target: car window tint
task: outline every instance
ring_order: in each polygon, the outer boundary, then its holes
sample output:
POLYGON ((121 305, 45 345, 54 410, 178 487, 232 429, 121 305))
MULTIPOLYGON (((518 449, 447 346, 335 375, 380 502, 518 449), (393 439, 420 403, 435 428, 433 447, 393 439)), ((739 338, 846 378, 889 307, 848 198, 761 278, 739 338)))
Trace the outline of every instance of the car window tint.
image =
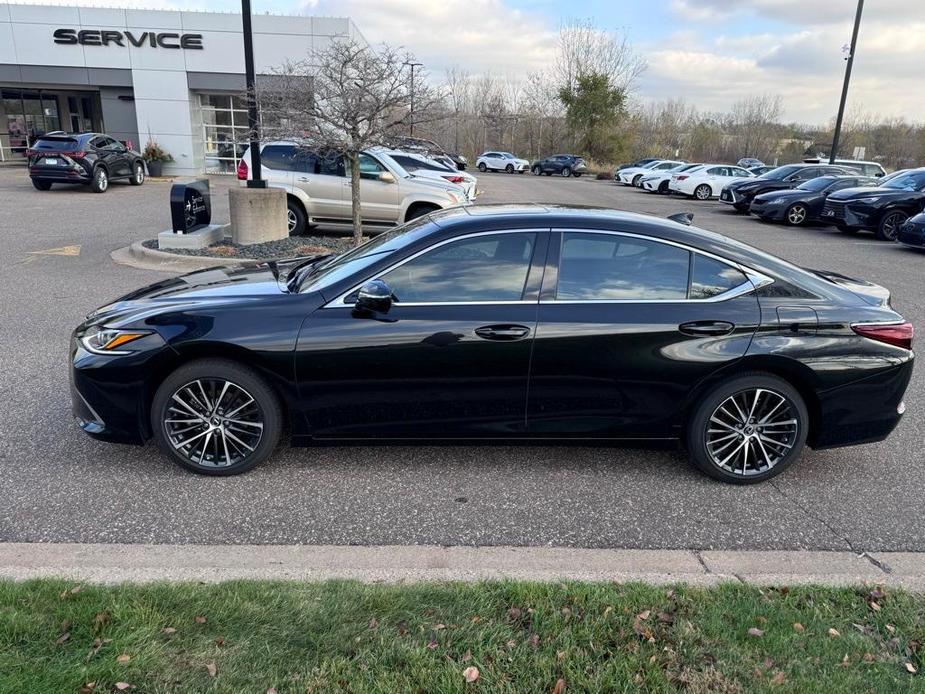
POLYGON ((695 253, 693 259, 693 265, 691 273, 690 299, 705 299, 722 294, 748 281, 746 277, 741 271, 715 259, 695 253))
POLYGON ((368 179, 377 179, 380 173, 386 170, 384 166, 376 159, 366 154, 359 154, 359 166, 361 178, 368 179))
POLYGON ((864 183, 852 178, 850 179, 839 180, 834 183, 829 190, 831 192, 847 188, 858 186, 864 183))
POLYGON ((516 301, 522 297, 537 235, 533 233, 508 233, 460 239, 427 252, 397 267, 381 277, 390 288, 398 303, 437 302, 516 301))
POLYGON ((617 235, 573 232, 565 234, 561 247, 557 294, 557 300, 684 300, 687 294, 689 262, 689 252, 680 248, 649 240, 617 235))
POLYGON ((39 140, 33 145, 33 149, 38 150, 66 152, 72 152, 79 149, 79 144, 77 140, 72 138, 67 139, 39 140))
POLYGON ((266 145, 261 152, 261 165, 270 169, 282 171, 291 171, 295 170, 295 165, 296 151, 294 147, 283 145, 266 145))
POLYGON ((322 175, 326 175, 343 177, 347 175, 343 156, 332 152, 318 154, 318 173, 322 175))

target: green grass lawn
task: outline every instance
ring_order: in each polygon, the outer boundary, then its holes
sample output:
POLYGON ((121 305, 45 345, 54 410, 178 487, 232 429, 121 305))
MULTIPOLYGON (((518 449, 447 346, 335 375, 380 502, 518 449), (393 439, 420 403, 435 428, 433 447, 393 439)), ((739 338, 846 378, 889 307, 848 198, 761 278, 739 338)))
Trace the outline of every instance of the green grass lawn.
POLYGON ((217 585, 167 584, 111 587, 42 580, 17 583, 0 581, 0 693, 155 692, 411 692, 575 692, 654 691, 896 692, 925 691, 921 670, 925 637, 925 596, 868 588, 757 588, 731 584, 716 588, 570 583, 493 582, 473 584, 368 585, 352 582, 303 583, 231 582, 217 585))

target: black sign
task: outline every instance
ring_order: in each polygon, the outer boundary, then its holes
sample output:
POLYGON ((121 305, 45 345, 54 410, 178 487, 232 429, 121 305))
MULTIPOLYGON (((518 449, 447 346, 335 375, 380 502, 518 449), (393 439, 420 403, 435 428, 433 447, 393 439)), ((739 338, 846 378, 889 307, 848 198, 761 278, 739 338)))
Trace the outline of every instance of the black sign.
POLYGON ((203 50, 203 34, 183 34, 166 32, 160 33, 147 31, 136 34, 130 31, 104 30, 81 30, 60 28, 53 31, 54 43, 65 45, 106 46, 113 45, 124 47, 128 45, 139 47, 146 45, 156 48, 203 50))
POLYGON ((188 233, 209 225, 211 221, 211 198, 208 178, 199 178, 184 182, 176 183, 170 189, 170 203, 173 233, 188 233))

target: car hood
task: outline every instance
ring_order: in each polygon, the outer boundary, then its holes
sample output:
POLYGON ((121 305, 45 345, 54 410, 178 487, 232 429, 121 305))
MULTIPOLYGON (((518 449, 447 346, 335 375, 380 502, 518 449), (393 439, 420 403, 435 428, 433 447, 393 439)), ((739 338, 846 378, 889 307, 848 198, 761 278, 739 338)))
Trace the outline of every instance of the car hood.
POLYGON ((789 184, 783 181, 767 179, 755 179, 746 179, 742 181, 737 181, 729 184, 729 188, 745 192, 745 191, 754 190, 761 188, 766 188, 784 190, 789 189, 789 184))
POLYGON ((848 201, 856 199, 876 196, 883 198, 907 198, 911 195, 915 195, 914 191, 892 189, 875 186, 864 186, 844 189, 831 194, 829 200, 848 201))
POLYGON ((758 195, 754 198, 765 201, 778 198, 799 199, 809 199, 821 195, 821 193, 812 191, 792 189, 785 189, 781 190, 773 190, 758 195))

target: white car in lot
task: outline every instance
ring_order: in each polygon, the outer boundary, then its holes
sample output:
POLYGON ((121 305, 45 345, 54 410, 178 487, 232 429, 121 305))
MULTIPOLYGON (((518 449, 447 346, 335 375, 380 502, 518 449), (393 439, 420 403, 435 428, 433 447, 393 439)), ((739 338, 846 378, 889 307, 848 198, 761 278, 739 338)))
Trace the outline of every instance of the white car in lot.
POLYGON ((645 191, 665 194, 669 194, 669 183, 672 175, 699 168, 704 165, 698 163, 689 163, 680 165, 667 170, 659 171, 644 175, 639 181, 638 187, 645 191))
POLYGON ((486 151, 477 158, 476 165, 479 170, 484 173, 487 171, 505 171, 508 173, 518 173, 522 174, 530 168, 530 162, 516 157, 512 153, 501 151, 486 151))
POLYGON ((734 181, 755 177, 752 173, 741 167, 730 165, 705 165, 701 167, 685 172, 672 174, 669 184, 669 192, 681 194, 701 200, 707 200, 718 197, 723 187, 734 181))
POLYGON ((455 166, 451 169, 442 163, 421 154, 399 150, 383 150, 394 160, 415 177, 424 178, 440 181, 446 181, 458 185, 464 190, 469 201, 474 202, 477 195, 477 178, 464 171, 457 170, 455 166))
POLYGON ((641 179, 650 172, 665 171, 676 167, 685 163, 680 161, 672 160, 657 160, 640 167, 631 167, 618 171, 615 176, 616 182, 637 187, 641 179))

